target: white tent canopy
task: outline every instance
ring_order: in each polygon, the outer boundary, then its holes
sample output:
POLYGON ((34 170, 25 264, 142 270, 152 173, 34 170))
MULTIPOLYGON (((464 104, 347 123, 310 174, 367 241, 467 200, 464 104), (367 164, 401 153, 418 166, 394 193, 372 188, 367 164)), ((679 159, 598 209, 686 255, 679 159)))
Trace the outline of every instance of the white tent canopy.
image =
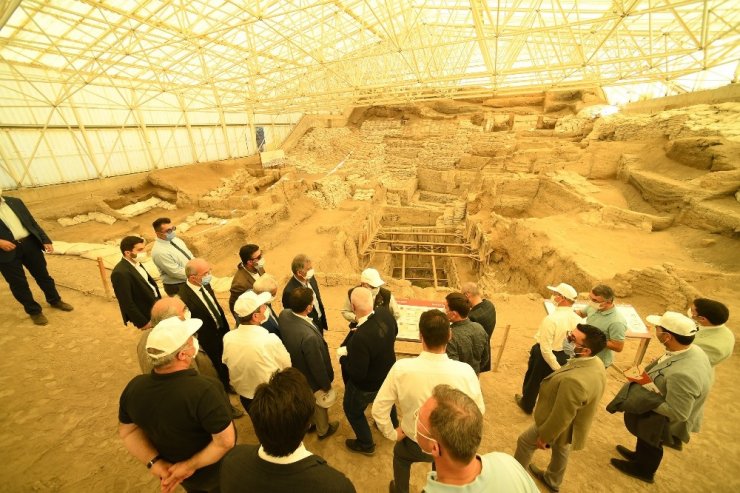
POLYGON ((0 185, 7 188, 65 182, 135 172, 193 162, 244 156, 257 152, 256 130, 262 126, 268 150, 278 146, 303 114, 340 113, 352 106, 405 103, 444 97, 476 97, 598 85, 614 103, 718 87, 737 81, 740 53, 740 10, 733 0, 641 0, 621 1, 351 0, 226 2, 202 0, 0 0, 0 163, 0 185))

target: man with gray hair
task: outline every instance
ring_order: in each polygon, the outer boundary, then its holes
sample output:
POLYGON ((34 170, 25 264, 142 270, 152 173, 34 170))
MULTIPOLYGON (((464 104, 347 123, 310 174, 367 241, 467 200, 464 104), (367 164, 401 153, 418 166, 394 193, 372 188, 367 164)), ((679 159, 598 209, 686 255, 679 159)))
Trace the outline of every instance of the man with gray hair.
POLYGON ((282 296, 282 304, 284 309, 287 308, 293 309, 290 305, 290 295, 296 288, 303 287, 311 289, 314 293, 313 308, 309 315, 315 325, 323 335, 323 331, 328 329, 327 320, 323 303, 321 297, 318 284, 314 276, 314 272, 311 259, 303 253, 295 256, 291 264, 291 270, 293 275, 284 288, 282 296))
POLYGON ((220 461, 227 451, 235 445, 236 435, 229 407, 218 380, 200 375, 189 367, 198 350, 198 342, 194 335, 201 325, 199 319, 181 320, 177 317, 170 317, 158 323, 149 335, 145 346, 154 367, 152 373, 134 377, 125 388, 120 398, 119 411, 119 433, 127 450, 159 478, 162 492, 171 492, 180 484, 189 492, 218 490, 220 461))
POLYGON ((435 387, 431 396, 416 413, 415 431, 418 444, 422 451, 432 455, 436 469, 430 472, 424 490, 428 493, 440 493, 463 490, 470 493, 506 492, 511 493, 538 493, 539 491, 534 482, 521 465, 510 455, 495 451, 484 455, 478 455, 477 451, 481 442, 483 430, 483 415, 474 401, 463 392, 448 385, 442 384, 435 387))
MULTIPOLYGON (((468 317, 471 321, 480 324, 484 329, 488 336, 489 346, 496 323, 496 312, 494 304, 487 299, 483 298, 476 283, 470 282, 462 283, 461 291, 470 303, 471 307, 468 317)), ((481 365, 480 373, 486 372, 491 370, 491 360, 481 365)))
MULTIPOLYGON (((356 328, 352 329, 345 340, 337 351, 345 383, 343 406, 345 414, 357 438, 346 440, 345 444, 350 451, 370 455, 375 454, 375 444, 365 416, 365 409, 375 398, 384 380, 396 360, 394 346, 398 328, 396 321, 388 309, 381 306, 373 310, 374 303, 371 291, 363 287, 356 287, 351 294, 351 306, 357 322, 356 328)), ((398 425, 393 411, 394 426, 398 425)))
POLYGON ((581 310, 575 310, 578 315, 586 318, 586 323, 600 329, 607 337, 607 347, 597 355, 603 362, 606 369, 613 363, 613 352, 619 352, 623 351, 626 329, 626 320, 618 311, 614 303, 615 294, 612 288, 604 284, 599 284, 593 288, 589 294, 588 306, 581 310))
POLYGON ((263 274, 254 282, 253 289, 254 293, 258 294, 265 293, 269 293, 270 297, 269 301, 265 303, 265 319, 261 324, 267 331, 280 337, 279 325, 278 320, 278 315, 275 311, 271 303, 275 298, 277 294, 277 282, 274 276, 270 274, 263 274))

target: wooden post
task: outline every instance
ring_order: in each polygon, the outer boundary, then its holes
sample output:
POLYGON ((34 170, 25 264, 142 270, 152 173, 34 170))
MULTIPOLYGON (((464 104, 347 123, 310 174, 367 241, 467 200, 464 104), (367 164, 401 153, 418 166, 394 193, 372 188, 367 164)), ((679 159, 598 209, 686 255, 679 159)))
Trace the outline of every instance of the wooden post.
POLYGON ((97 257, 98 266, 104 290, 107 298, 111 298, 112 296, 107 274, 103 261, 102 257, 97 257))
POLYGON ((492 372, 497 372, 501 357, 504 349, 507 342, 510 328, 510 325, 507 324, 505 328, 504 333, 503 340, 497 352, 495 361, 492 368, 492 372))

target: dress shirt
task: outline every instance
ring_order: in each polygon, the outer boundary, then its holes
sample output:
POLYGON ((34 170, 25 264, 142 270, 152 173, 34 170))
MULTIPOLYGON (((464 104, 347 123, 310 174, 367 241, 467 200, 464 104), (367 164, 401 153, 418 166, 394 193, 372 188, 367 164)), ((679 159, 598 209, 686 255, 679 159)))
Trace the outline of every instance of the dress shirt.
POLYGON ((571 306, 558 306, 553 313, 546 316, 543 320, 535 337, 540 346, 540 350, 544 359, 554 372, 561 367, 552 351, 563 351, 563 342, 567 336, 567 332, 575 329, 577 324, 581 323, 582 319, 576 314, 571 306))
POLYGON ((8 228, 11 232, 15 240, 20 240, 29 236, 30 232, 25 228, 18 217, 3 198, 0 197, 0 219, 8 228))
POLYGON ((252 399, 256 388, 259 384, 268 382, 271 376, 275 372, 291 366, 290 356, 280 340, 275 334, 271 334, 261 326, 251 325, 240 325, 223 336, 223 342, 224 346, 222 360, 229 368, 230 382, 239 395, 252 399))
POLYGON ((394 364, 378 392, 372 408, 372 415, 381 433, 387 438, 395 441, 397 435, 390 418, 390 412, 393 405, 397 403, 402 419, 400 425, 405 434, 412 440, 416 441, 414 414, 432 394, 434 387, 440 384, 447 384, 462 391, 476 402, 482 413, 486 411, 478 377, 470 365, 459 361, 451 360, 446 353, 434 353, 423 351, 418 357, 401 359, 394 364))
POLYGON ((218 309, 218 303, 208 292, 204 287, 202 292, 201 290, 201 286, 193 285, 190 281, 186 281, 187 286, 195 292, 195 293, 204 304, 215 322, 217 327, 220 326, 220 313, 213 313, 209 306, 211 304, 218 309), (204 292, 210 301, 210 303, 204 298, 204 292))
POLYGON ((155 295, 156 298, 158 294, 157 290, 150 282, 148 273, 140 262, 133 261, 125 257, 124 257, 127 261, 133 265, 135 269, 144 280, 147 284, 151 288, 155 295))
POLYGON ((189 260, 183 253, 172 245, 175 244, 192 258, 194 257, 188 248, 182 240, 176 237, 169 241, 157 237, 154 245, 152 249, 152 259, 159 270, 161 274, 161 279, 164 284, 178 284, 186 281, 185 266, 189 260))
POLYGON ((313 455, 307 450, 302 441, 297 449, 287 456, 283 457, 274 457, 265 452, 262 446, 259 447, 258 452, 258 456, 264 460, 271 463, 283 465, 290 464, 297 462, 313 455))
POLYGON ((373 311, 368 314, 364 316, 359 318, 357 321, 357 327, 361 326, 361 325, 367 321, 370 316, 374 314, 374 311, 373 311))
POLYGON ((667 351, 658 359, 658 363, 661 363, 669 358, 683 353, 689 350, 691 346, 690 346, 685 349, 676 351, 667 351))
POLYGON ((309 280, 304 283, 294 275, 294 278, 298 281, 301 286, 306 287, 310 289, 314 292, 313 302, 314 310, 320 318, 322 315, 317 295, 312 286, 309 280))

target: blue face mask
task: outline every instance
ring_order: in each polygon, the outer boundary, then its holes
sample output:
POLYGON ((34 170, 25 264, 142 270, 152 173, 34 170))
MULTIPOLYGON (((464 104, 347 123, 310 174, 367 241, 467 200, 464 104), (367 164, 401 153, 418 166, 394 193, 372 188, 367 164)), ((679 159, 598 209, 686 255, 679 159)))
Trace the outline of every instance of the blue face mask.
POLYGON ((206 286, 209 285, 212 279, 212 275, 210 273, 205 275, 204 275, 201 280, 202 285, 206 286))
POLYGON ((173 230, 173 232, 170 232, 166 233, 165 239, 168 241, 172 241, 176 236, 176 234, 173 230))

